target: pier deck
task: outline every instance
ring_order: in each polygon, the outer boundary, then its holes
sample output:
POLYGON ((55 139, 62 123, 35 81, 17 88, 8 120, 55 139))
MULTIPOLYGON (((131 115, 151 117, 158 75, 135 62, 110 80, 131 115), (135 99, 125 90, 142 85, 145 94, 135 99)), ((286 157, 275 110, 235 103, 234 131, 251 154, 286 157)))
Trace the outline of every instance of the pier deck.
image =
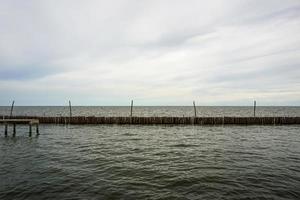
POLYGON ((37 119, 0 119, 0 123, 3 124, 33 124, 31 125, 35 124, 39 124, 39 120, 37 119))
POLYGON ((4 128, 5 126, 4 133, 6 137, 8 134, 8 125, 12 125, 13 127, 13 136, 17 135, 16 134, 16 125, 19 124, 28 124, 29 126, 29 136, 33 135, 32 134, 32 125, 35 125, 36 127, 36 134, 39 135, 39 120, 37 119, 21 119, 17 118, 19 119, 0 119, 0 124, 4 124, 4 128))

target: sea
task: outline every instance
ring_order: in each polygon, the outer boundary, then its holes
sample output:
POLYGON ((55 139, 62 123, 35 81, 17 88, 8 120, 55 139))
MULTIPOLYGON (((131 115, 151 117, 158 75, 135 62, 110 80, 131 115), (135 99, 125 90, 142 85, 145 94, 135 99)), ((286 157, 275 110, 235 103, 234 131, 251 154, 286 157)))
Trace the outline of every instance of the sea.
MULTIPOLYGON (((31 200, 54 199, 64 200, 79 199, 154 199, 192 199, 300 199, 300 125, 274 126, 256 126, 218 125, 214 126, 184 125, 70 125, 40 124, 40 136, 28 137, 28 126, 18 124, 16 137, 12 137, 12 127, 9 127, 8 137, 4 137, 4 126, 0 126, 0 200, 17 199, 27 199, 31 200)), ((160 106, 148 107, 133 107, 133 116, 193 116, 194 112, 193 107, 160 106)), ((105 107, 97 106, 89 107, 73 106, 71 115, 86 116, 129 116, 131 107, 105 107)), ((13 110, 13 115, 36 116, 69 116, 69 107, 40 106, 28 107, 16 106, 13 110)), ((197 116, 253 116, 253 107, 199 107, 197 109, 197 116)), ((300 107, 256 107, 256 116, 300 116, 300 107)), ((11 107, 0 107, 0 115, 9 115, 11 107)))

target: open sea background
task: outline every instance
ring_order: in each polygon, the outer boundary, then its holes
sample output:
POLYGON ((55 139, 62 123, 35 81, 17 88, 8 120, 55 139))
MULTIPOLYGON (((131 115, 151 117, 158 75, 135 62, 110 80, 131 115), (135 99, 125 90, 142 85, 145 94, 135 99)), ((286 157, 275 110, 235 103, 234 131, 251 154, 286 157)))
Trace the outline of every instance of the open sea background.
MULTIPOLYGON (((12 130, 9 131, 9 137, 4 137, 4 127, 0 131, 0 199, 120 199, 300 199, 300 125, 280 126, 176 126, 164 125, 147 126, 135 125, 46 125, 40 124, 40 136, 28 137, 28 126, 17 126, 17 134, 15 138, 11 137, 12 130)), ((134 107, 134 116, 193 116, 193 107, 134 107)), ((94 116, 129 116, 130 107, 73 107, 73 115, 94 116)), ((253 116, 253 107, 197 107, 199 116, 253 116)), ((68 107, 15 107, 13 115, 68 116, 68 107)), ((257 107, 257 116, 300 116, 300 107, 257 107)), ((0 107, 0 115, 8 115, 11 107, 0 107)))
MULTIPOLYGON (((190 116, 194 116, 194 108, 191 106, 133 106, 133 116, 171 116, 175 117, 190 116)), ((113 116, 130 116, 130 106, 72 106, 72 112, 73 116, 104 116, 108 117, 113 116)), ((211 116, 215 117, 224 116, 241 116, 246 117, 253 116, 253 107, 251 106, 196 106, 198 116, 211 116)), ((69 116, 69 106, 15 106, 14 108, 13 115, 20 115, 24 116, 28 115, 33 116, 69 116)), ((256 108, 256 116, 300 116, 300 107, 284 106, 260 106, 256 108)), ((0 115, 9 115, 11 107, 9 106, 0 106, 0 115)))

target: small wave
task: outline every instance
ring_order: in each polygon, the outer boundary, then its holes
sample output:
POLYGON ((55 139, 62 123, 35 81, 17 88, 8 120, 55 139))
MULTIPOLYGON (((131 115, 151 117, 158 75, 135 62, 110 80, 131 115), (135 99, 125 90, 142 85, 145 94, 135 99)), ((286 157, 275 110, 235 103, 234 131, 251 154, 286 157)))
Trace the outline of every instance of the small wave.
POLYGON ((181 144, 170 145, 169 147, 179 147, 183 148, 192 147, 196 147, 200 145, 188 144, 181 143, 181 144))
POLYGON ((129 133, 124 133, 123 136, 135 136, 137 134, 129 133))

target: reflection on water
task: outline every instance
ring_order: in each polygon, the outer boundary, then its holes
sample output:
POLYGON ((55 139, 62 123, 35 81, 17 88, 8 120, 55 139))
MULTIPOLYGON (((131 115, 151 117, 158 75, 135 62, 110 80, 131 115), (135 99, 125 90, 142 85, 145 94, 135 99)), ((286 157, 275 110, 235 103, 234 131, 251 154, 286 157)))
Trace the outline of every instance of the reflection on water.
POLYGON ((95 125, 77 126, 41 125, 41 136, 29 138, 27 126, 18 127, 16 138, 0 136, 0 199, 217 199, 240 199, 244 198, 273 199, 300 199, 300 126, 170 126, 117 126, 95 125))

